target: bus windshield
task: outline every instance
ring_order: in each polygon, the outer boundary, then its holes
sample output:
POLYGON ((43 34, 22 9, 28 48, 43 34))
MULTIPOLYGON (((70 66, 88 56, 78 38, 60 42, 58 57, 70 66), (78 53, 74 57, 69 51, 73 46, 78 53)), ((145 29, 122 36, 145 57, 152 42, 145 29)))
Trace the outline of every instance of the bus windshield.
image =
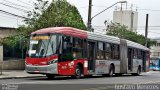
POLYGON ((38 58, 39 57, 40 58, 52 55, 56 53, 56 46, 57 48, 56 39, 56 35, 34 35, 32 36, 31 36, 30 40, 29 53, 29 57, 34 57, 38 58))

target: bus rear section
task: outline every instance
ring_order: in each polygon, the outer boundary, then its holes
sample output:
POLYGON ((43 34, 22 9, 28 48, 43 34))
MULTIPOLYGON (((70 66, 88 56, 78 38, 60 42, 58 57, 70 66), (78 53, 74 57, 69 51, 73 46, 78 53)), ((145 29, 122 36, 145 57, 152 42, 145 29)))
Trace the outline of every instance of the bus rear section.
MULTIPOLYGON (((124 62, 121 63, 121 67, 123 67, 122 70, 122 72, 127 73, 129 73, 133 75, 139 75, 143 72, 148 72, 149 65, 150 55, 149 49, 141 45, 128 40, 126 40, 127 50, 127 56, 128 57, 122 56, 123 58, 125 57, 126 59, 127 60, 120 58, 122 59, 120 60, 124 62), (122 60, 126 60, 124 61, 122 60)), ((120 44, 124 47, 123 42, 124 44, 124 41, 120 44)), ((123 51, 122 49, 121 51, 123 51)))

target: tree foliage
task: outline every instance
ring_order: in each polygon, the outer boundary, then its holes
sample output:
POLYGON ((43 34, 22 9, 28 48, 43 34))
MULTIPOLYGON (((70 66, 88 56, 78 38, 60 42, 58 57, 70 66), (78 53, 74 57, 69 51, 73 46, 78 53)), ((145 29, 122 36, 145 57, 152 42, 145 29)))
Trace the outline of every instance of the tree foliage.
MULTIPOLYGON (((108 28, 107 31, 108 29, 107 35, 116 36, 120 38, 126 39, 140 44, 143 45, 145 45, 145 37, 143 35, 139 34, 136 32, 129 31, 126 26, 118 24, 119 23, 111 23, 108 28)), ((146 47, 149 47, 157 42, 153 41, 151 41, 148 37, 147 42, 148 40, 148 46, 146 47)))
POLYGON ((65 0, 53 0, 49 6, 47 1, 38 0, 39 4, 35 4, 35 8, 34 10, 29 12, 28 15, 28 16, 30 19, 25 20, 27 24, 37 30, 37 29, 49 27, 68 26, 73 27, 86 30, 86 28, 85 24, 84 24, 80 14, 76 7, 70 4, 65 0), (49 8, 44 8, 47 7, 49 8))

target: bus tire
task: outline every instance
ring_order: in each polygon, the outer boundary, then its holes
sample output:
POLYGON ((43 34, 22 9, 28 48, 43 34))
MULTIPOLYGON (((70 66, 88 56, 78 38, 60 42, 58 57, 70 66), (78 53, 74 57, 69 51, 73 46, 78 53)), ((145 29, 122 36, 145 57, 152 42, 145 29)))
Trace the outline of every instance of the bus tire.
POLYGON ((55 75, 53 74, 46 74, 46 77, 49 79, 54 79, 55 77, 55 75))
POLYGON ((103 77, 108 77, 110 75, 108 74, 102 74, 103 77))
POLYGON ((85 75, 86 78, 92 78, 92 75, 85 75))
POLYGON ((78 65, 77 64, 74 77, 77 79, 80 79, 82 76, 82 68, 78 65))
POLYGON ((122 76, 122 73, 117 73, 114 75, 118 76, 122 76))
POLYGON ((140 65, 137 70, 136 76, 137 75, 138 77, 141 73, 141 70, 140 65))
POLYGON ((139 76, 141 74, 141 70, 140 65, 137 70, 137 73, 132 73, 133 76, 139 76))
POLYGON ((109 73, 109 77, 113 77, 114 72, 114 68, 113 65, 110 65, 109 73))

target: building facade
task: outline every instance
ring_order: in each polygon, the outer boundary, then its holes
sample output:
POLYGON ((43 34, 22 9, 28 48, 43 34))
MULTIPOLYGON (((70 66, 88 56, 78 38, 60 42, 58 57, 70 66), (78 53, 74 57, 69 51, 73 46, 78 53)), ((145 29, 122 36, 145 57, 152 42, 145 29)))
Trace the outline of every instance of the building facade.
POLYGON ((154 39, 156 42, 157 40, 156 44, 150 47, 151 57, 152 58, 156 58, 160 57, 160 38, 154 39))
POLYGON ((137 30, 138 20, 138 12, 130 10, 121 10, 117 11, 114 11, 113 14, 113 22, 115 23, 119 23, 120 25, 124 25, 128 27, 128 29, 134 32, 138 31, 137 30))
POLYGON ((6 27, 0 27, 0 38, 9 37, 7 36, 15 35, 16 34, 15 29, 16 31, 16 28, 6 27))

